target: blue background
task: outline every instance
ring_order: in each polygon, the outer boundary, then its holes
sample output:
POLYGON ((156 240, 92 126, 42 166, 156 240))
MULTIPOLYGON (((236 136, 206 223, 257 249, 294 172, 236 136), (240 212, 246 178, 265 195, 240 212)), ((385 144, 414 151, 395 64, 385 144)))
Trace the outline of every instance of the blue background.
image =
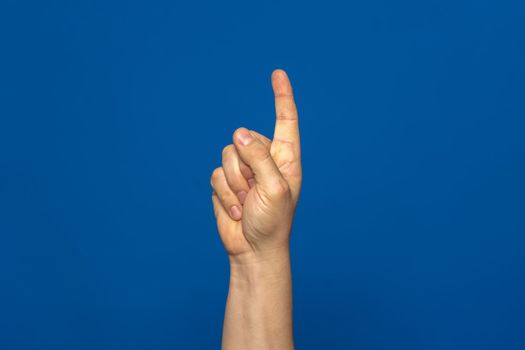
POLYGON ((228 266, 212 215, 209 178, 236 127, 245 126, 272 136, 274 116, 270 74, 274 68, 285 68, 293 81, 301 120, 304 184, 293 233, 293 259, 296 342, 298 349, 525 349, 525 6, 522 1, 397 1, 307 2, 41 1, 3 0, 0 11, 0 349, 219 349, 223 311, 228 283, 228 266))

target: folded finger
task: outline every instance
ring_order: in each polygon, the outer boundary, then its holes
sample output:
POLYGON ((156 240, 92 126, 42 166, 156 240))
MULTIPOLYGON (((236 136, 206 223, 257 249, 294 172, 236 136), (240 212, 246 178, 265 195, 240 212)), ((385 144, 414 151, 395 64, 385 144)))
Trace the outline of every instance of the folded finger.
POLYGON ((219 167, 214 170, 211 177, 211 184, 219 199, 222 205, 228 212, 230 216, 233 220, 240 220, 242 216, 242 207, 240 203, 239 199, 229 186, 227 182, 223 168, 219 167))
POLYGON ((250 188, 248 183, 248 179, 245 177, 241 171, 241 161, 239 156, 236 150, 234 145, 230 144, 223 149, 222 156, 222 168, 223 168, 226 180, 230 188, 237 196, 241 204, 243 204, 245 200, 247 194, 250 188))

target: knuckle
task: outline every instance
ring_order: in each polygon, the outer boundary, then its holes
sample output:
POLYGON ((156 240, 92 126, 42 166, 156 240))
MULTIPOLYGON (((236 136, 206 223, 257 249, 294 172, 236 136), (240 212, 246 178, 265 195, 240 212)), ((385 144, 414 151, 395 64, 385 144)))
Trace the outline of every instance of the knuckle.
POLYGON ((226 146, 225 146, 222 151, 222 157, 224 158, 228 157, 229 153, 230 155, 233 150, 234 145, 230 144, 226 146))
POLYGON ((212 185, 222 176, 223 171, 222 167, 218 167, 213 170, 210 180, 212 185))

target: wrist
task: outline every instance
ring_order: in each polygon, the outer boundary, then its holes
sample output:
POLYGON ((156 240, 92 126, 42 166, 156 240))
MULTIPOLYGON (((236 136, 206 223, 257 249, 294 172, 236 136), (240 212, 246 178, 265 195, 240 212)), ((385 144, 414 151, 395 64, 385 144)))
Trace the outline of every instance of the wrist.
POLYGON ((283 281, 288 281, 291 277, 291 271, 290 254, 288 246, 281 248, 257 253, 253 252, 247 253, 241 256, 229 256, 230 266, 230 283, 240 287, 255 287, 261 284, 266 285, 283 281))

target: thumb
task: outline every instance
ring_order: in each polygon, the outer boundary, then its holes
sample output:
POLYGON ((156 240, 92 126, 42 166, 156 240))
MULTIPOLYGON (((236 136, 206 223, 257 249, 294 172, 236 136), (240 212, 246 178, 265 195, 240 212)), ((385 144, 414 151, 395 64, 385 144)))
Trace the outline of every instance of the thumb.
POLYGON ((269 195, 279 195, 289 192, 288 184, 275 163, 270 153, 269 149, 256 135, 245 128, 238 128, 233 135, 233 141, 240 157, 252 170, 257 185, 261 186, 265 193, 269 195))

